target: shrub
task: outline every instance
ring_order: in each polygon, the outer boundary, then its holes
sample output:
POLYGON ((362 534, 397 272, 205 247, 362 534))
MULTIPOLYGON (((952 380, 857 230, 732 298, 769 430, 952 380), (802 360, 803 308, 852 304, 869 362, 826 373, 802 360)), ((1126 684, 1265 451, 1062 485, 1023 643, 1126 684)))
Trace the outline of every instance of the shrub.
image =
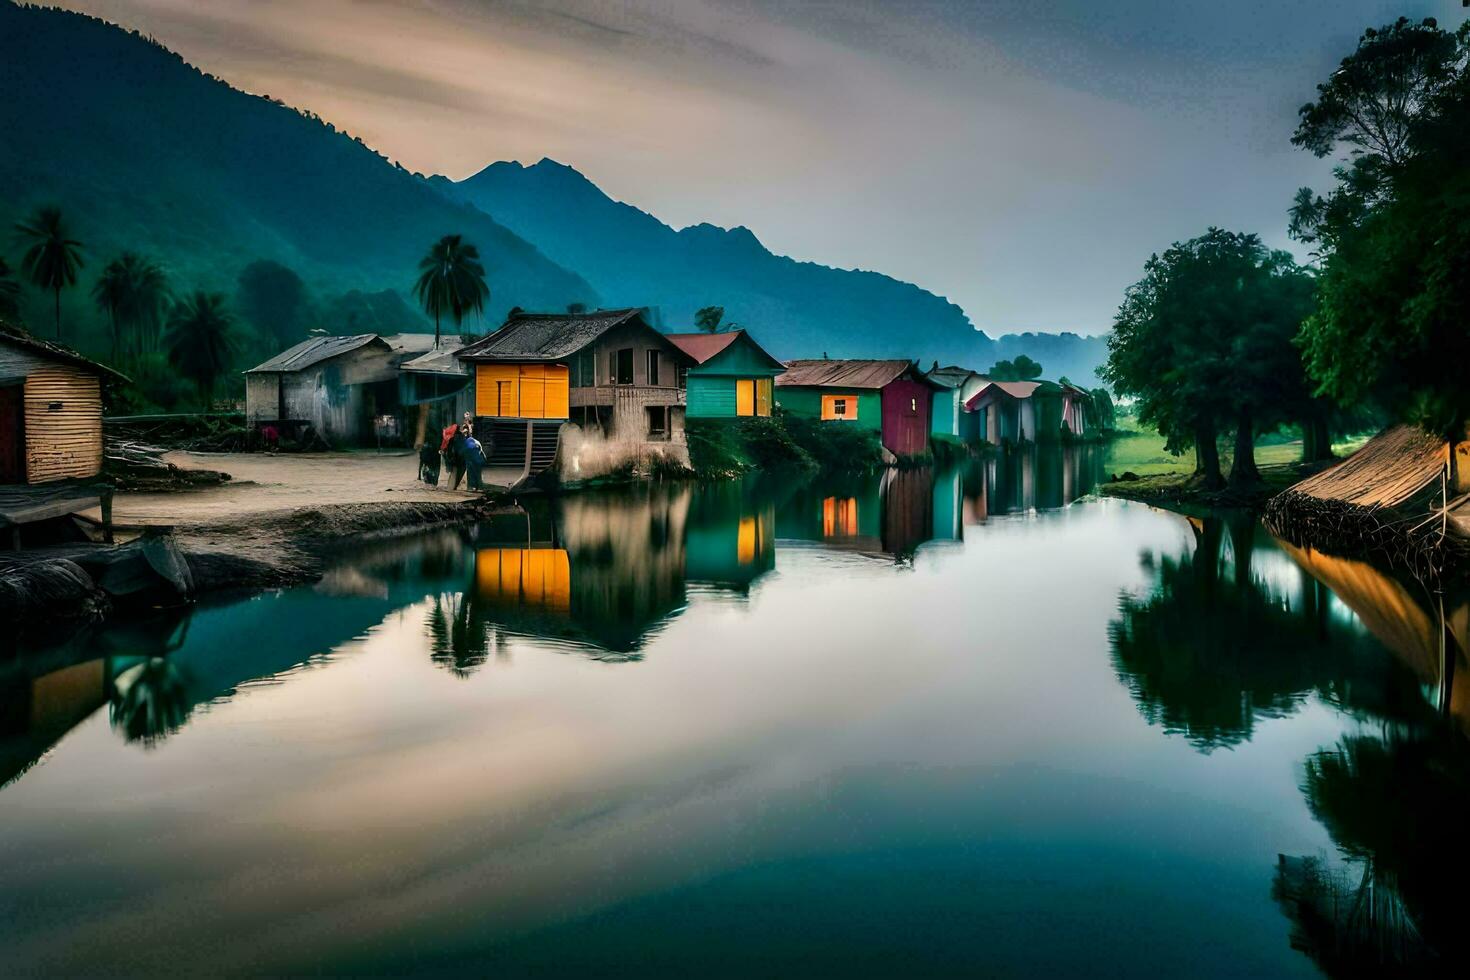
POLYGON ((832 472, 865 472, 878 469, 884 465, 880 435, 877 431, 854 423, 826 422, 808 418, 785 415, 779 417, 784 424, 793 442, 802 449, 824 470, 832 472))

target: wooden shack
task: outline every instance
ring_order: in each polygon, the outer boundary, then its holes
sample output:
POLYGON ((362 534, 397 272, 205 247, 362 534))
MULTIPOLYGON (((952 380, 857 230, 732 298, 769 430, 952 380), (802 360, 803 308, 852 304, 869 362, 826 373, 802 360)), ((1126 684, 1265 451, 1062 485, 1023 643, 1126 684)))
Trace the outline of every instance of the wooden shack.
POLYGON ((638 308, 574 314, 516 314, 489 336, 458 351, 456 356, 473 367, 477 430, 491 436, 491 466, 523 466, 529 475, 551 465, 555 455, 558 430, 568 420, 629 444, 684 444, 685 377, 694 360, 648 324, 638 308))
POLYGON ((880 432, 883 446, 896 456, 920 455, 928 450, 933 394, 943 389, 906 360, 819 360, 789 360, 786 373, 775 380, 778 405, 792 414, 831 422, 860 425, 880 432))
POLYGON ((110 522, 110 490, 101 479, 103 455, 102 416, 102 387, 104 379, 127 379, 71 350, 21 333, 0 328, 0 529, 8 529, 9 544, 18 546, 20 525, 102 507, 104 526, 110 522))
POLYGON ((310 428, 329 445, 369 445, 378 442, 404 443, 413 440, 419 413, 412 410, 413 401, 406 402, 402 365, 434 350, 433 334, 360 335, 321 336, 308 339, 246 371, 246 421, 256 428, 270 423, 285 433, 310 428))
POLYGON ((695 362, 687 371, 687 414, 689 418, 727 418, 769 416, 773 403, 773 380, 787 368, 762 347, 743 328, 722 333, 683 333, 666 335, 667 339, 687 354, 695 362))
POLYGON ((963 406, 990 380, 975 371, 955 365, 940 367, 936 361, 934 366, 925 376, 944 390, 936 390, 933 400, 931 432, 935 434, 953 436, 972 443, 983 441, 983 436, 979 429, 979 416, 965 411, 963 406))

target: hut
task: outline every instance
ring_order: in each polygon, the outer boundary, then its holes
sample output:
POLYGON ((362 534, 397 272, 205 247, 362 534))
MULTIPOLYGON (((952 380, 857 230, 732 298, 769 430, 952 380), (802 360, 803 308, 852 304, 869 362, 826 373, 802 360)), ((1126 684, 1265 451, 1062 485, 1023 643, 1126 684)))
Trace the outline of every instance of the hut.
POLYGON ((667 339, 691 358, 693 363, 687 370, 687 417, 692 418, 729 418, 771 415, 774 379, 786 370, 785 366, 765 350, 743 328, 723 333, 683 333, 665 335, 667 339))
POLYGON ((1061 438, 1062 426, 1070 406, 1073 418, 1080 418, 1085 402, 1081 390, 1047 381, 991 381, 987 382, 964 403, 964 411, 978 414, 975 426, 981 438, 993 445, 1055 442, 1061 438))
POLYGON ((880 432, 883 446, 895 456, 912 456, 927 452, 934 392, 942 387, 926 378, 909 360, 789 360, 786 373, 775 380, 778 405, 793 415, 863 426, 880 432))
POLYGON ((925 377, 943 388, 934 393, 931 429, 932 434, 952 436, 971 443, 982 442, 983 436, 979 427, 979 416, 965 411, 964 406, 990 379, 970 369, 954 365, 941 367, 937 361, 925 377))
POLYGON ((102 388, 105 380, 127 380, 116 372, 69 349, 7 329, 0 329, 0 528, 6 529, 9 546, 20 547, 22 525, 100 508, 105 532, 110 538, 111 490, 103 481, 102 388))
POLYGON ((515 314, 493 334, 458 351, 456 356, 473 370, 477 427, 492 437, 492 465, 525 466, 529 475, 551 465, 556 453, 558 430, 569 421, 633 445, 684 443, 685 375, 695 360, 649 325, 638 308, 574 314, 515 314))
POLYGON ((246 371, 246 422, 257 429, 269 424, 286 433, 305 434, 308 428, 329 445, 364 445, 376 442, 404 442, 410 439, 410 426, 416 431, 420 414, 411 402, 405 402, 401 369, 404 363, 436 350, 433 334, 361 334, 345 336, 321 336, 310 338, 246 371))

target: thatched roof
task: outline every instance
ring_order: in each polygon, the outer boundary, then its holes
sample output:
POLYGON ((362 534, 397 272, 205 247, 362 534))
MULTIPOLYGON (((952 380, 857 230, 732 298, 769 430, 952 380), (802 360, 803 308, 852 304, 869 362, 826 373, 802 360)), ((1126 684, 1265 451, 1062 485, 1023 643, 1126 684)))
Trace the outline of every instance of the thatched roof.
POLYGON ((1432 485, 1437 488, 1446 459, 1446 440, 1434 437, 1416 426, 1401 425, 1385 430, 1345 460, 1293 486, 1291 492, 1360 507, 1379 508, 1396 508, 1410 503, 1432 485))

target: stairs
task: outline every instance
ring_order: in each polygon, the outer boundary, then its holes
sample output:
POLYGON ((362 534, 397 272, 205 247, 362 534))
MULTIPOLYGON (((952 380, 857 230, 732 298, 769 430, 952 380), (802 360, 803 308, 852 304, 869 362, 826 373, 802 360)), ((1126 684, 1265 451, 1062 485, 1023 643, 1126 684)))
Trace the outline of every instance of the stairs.
POLYGON ((563 423, 559 421, 535 421, 482 418, 476 420, 476 431, 492 439, 487 467, 521 469, 520 483, 540 474, 555 465, 561 427, 563 423))

